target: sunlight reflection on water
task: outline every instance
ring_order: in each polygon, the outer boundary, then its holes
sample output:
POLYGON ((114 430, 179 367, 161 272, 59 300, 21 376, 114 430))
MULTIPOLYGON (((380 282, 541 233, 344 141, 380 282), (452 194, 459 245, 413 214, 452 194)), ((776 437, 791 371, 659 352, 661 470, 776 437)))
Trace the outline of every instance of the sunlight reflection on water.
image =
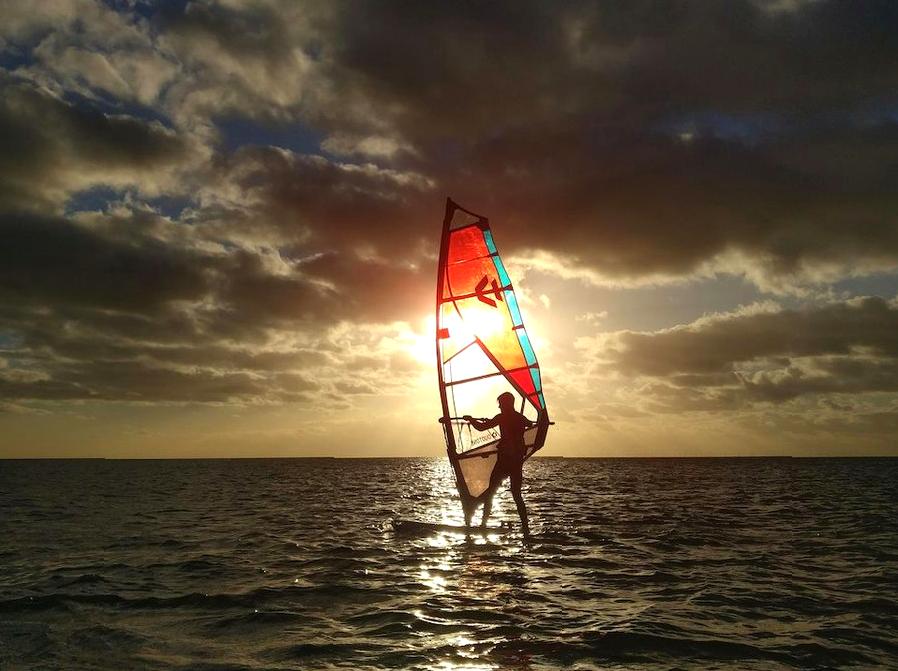
MULTIPOLYGON (((466 535, 460 532, 437 531, 410 541, 412 545, 434 551, 425 555, 418 567, 417 579, 435 596, 451 598, 456 607, 436 618, 420 609, 414 613, 421 622, 442 627, 462 627, 464 631, 445 638, 441 644, 442 659, 424 668, 464 671, 487 670, 502 668, 530 669, 528 657, 504 652, 495 660, 497 646, 511 644, 512 650, 520 634, 509 636, 500 632, 510 627, 505 611, 515 602, 519 591, 539 582, 543 570, 517 561, 526 550, 518 533, 466 535), (474 620, 462 624, 467 616, 474 614, 474 620)), ((450 464, 445 459, 429 461, 422 475, 431 494, 415 517, 421 520, 462 527, 464 519, 454 483, 454 474, 450 464)), ((518 517, 505 482, 494 500, 491 521, 507 520, 509 512, 518 517)), ((518 607, 518 616, 537 617, 539 613, 518 607)), ((479 523, 479 509, 474 522, 479 523)))
MULTIPOLYGON (((510 591, 525 585, 529 580, 526 567, 510 567, 505 564, 523 552, 519 534, 477 534, 469 536, 459 532, 438 531, 410 540, 411 545, 426 551, 417 567, 416 579, 435 598, 450 598, 456 605, 435 618, 432 608, 415 610, 414 614, 420 622, 429 627, 463 629, 458 633, 444 637, 440 644, 442 658, 423 668, 459 671, 480 671, 500 668, 499 663, 490 659, 495 646, 506 642, 506 637, 491 635, 504 618, 502 613, 512 598, 510 591), (494 562, 497 556, 503 557, 505 561, 498 583, 494 562), (465 611, 477 611, 476 621, 462 624, 465 611)), ((429 460, 421 475, 430 494, 414 515, 417 520, 462 527, 464 519, 454 483, 454 473, 447 460, 429 460)), ((506 484, 495 498, 491 520, 503 520, 506 516, 509 498, 506 484)), ((515 668, 527 668, 527 662, 515 663, 515 668)))

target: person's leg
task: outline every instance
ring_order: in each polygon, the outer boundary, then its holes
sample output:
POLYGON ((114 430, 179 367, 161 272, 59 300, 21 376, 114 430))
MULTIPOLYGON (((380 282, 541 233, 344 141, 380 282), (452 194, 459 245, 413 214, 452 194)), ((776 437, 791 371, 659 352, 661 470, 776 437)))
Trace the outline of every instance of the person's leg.
POLYGON ((483 513, 481 521, 481 527, 486 527, 488 518, 491 512, 492 502, 498 488, 504 476, 503 464, 499 460, 494 467, 491 476, 489 487, 484 500, 483 513))
POLYGON ((491 486, 489 490, 487 491, 483 506, 483 509, 481 523, 481 527, 485 528, 487 524, 488 518, 491 512, 492 500, 495 493, 495 489, 491 486))
POLYGON ((517 509, 521 521, 523 533, 525 537, 529 537, 529 522, 527 513, 521 490, 522 486, 522 468, 515 468, 511 475, 511 490, 517 509))

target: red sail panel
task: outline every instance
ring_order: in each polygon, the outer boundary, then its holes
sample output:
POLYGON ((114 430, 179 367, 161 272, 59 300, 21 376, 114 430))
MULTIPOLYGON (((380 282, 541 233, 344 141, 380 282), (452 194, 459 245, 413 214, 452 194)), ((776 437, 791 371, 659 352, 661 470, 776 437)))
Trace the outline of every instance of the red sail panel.
POLYGON ((488 256, 447 266, 447 277, 450 294, 443 298, 470 296, 474 295, 488 297, 492 302, 504 301, 499 290, 501 286, 492 257, 488 256))
POLYGON ((480 227, 476 225, 470 225, 463 228, 451 231, 449 241, 447 260, 447 265, 452 265, 466 260, 470 260, 490 255, 480 227))
POLYGON ((511 370, 508 374, 517 385, 523 394, 529 397, 536 392, 529 367, 522 370, 511 370))

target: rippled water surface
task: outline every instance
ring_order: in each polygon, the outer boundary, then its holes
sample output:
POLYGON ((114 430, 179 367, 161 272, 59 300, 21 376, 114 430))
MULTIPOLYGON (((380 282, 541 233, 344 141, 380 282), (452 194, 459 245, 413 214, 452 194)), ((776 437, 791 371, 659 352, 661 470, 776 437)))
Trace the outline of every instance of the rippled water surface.
MULTIPOLYGON (((445 459, 387 459, 375 460, 96 461, 0 462, 0 669, 309 669, 320 668, 551 669, 659 669, 898 668, 898 460, 707 459, 633 460, 534 459, 527 464, 525 493, 536 534, 529 545, 516 533, 469 540, 453 534, 397 535, 389 524, 392 517, 451 522, 461 519, 445 459)), ((495 506, 495 521, 516 517, 507 490, 495 506)))

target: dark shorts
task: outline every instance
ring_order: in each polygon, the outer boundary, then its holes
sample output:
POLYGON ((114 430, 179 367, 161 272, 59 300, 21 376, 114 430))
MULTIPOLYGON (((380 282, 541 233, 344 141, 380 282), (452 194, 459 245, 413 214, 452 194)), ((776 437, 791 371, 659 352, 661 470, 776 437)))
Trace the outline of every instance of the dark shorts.
POLYGON ((520 474, 523 462, 523 454, 522 450, 516 449, 505 449, 500 446, 498 453, 498 457, 497 461, 496 470, 504 476, 507 476, 520 474))

